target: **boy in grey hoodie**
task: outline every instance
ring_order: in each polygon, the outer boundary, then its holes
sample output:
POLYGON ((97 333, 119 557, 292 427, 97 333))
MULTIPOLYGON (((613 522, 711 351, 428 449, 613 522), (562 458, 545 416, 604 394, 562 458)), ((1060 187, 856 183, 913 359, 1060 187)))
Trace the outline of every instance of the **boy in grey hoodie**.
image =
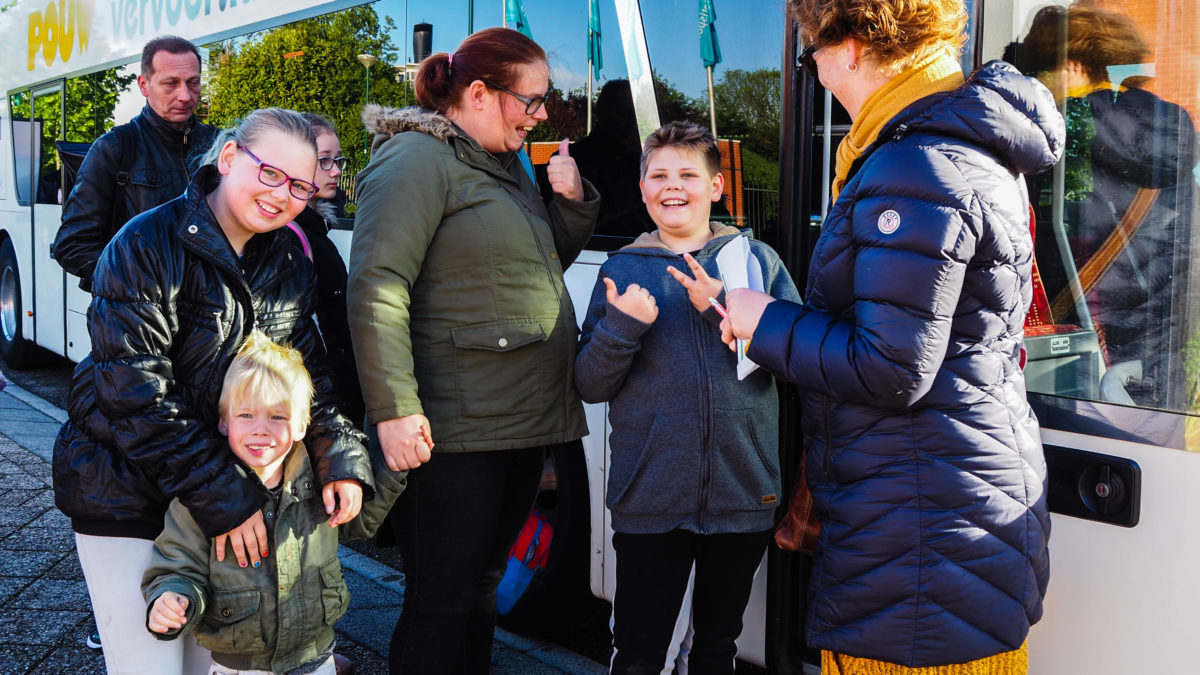
MULTIPOLYGON (((679 122, 666 125, 646 138, 641 169, 641 195, 657 228, 612 254, 601 269, 584 322, 575 369, 576 386, 584 402, 610 402, 611 456, 606 503, 611 512, 617 561, 612 672, 658 672, 663 666, 694 563, 693 644, 688 663, 702 672, 733 672, 737 636, 756 570, 770 536, 780 489, 777 428, 778 400, 772 375, 761 369, 738 381, 735 355, 720 341, 720 315, 708 298, 724 299, 716 258, 721 248, 742 235, 736 228, 708 222, 712 203, 720 199, 724 185, 715 138, 701 126, 679 122)), ((761 266, 765 291, 777 298, 799 301, 799 294, 774 250, 752 239, 748 249, 761 266)))

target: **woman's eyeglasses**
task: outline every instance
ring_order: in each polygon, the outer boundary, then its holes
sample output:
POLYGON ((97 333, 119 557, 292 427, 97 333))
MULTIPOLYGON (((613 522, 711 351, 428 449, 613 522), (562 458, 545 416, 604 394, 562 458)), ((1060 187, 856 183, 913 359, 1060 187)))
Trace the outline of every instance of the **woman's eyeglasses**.
POLYGON ((815 60, 815 54, 819 48, 817 45, 810 45, 801 52, 798 58, 799 63, 809 75, 814 78, 818 78, 818 66, 815 60))
POLYGON ((321 157, 318 157, 318 164, 321 169, 326 171, 330 170, 334 167, 335 163, 340 170, 344 170, 348 161, 348 158, 344 156, 332 157, 325 156, 321 157))
POLYGON ((534 115, 548 99, 546 95, 534 97, 528 97, 517 93, 507 88, 486 79, 483 82, 490 87, 504 92, 510 95, 519 101, 525 104, 525 115, 534 115))
POLYGON ((270 187, 277 187, 288 182, 288 188, 291 195, 296 198, 305 201, 309 200, 317 191, 317 187, 311 182, 293 178, 280 169, 265 163, 244 146, 236 146, 259 164, 258 180, 264 185, 270 187))

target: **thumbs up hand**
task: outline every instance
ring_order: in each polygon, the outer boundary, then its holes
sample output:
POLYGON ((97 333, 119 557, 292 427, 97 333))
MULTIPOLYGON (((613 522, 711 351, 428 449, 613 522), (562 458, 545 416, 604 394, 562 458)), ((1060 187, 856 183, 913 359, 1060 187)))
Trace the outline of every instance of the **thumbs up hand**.
POLYGON ((564 139, 560 142, 558 153, 550 158, 547 168, 547 177, 554 192, 568 199, 578 201, 582 199, 584 194, 582 182, 576 162, 569 154, 569 139, 564 139))
POLYGON ((610 278, 604 276, 603 281, 606 288, 606 297, 609 304, 616 309, 629 316, 645 324, 653 324, 659 314, 655 298, 648 290, 636 284, 631 284, 627 286, 625 293, 619 293, 615 282, 610 278))

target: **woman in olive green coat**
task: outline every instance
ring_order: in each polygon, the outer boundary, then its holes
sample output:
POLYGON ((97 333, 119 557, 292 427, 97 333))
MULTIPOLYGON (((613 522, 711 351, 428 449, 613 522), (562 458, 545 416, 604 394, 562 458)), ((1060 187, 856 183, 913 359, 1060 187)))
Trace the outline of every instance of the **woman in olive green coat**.
POLYGON ((555 196, 544 202, 519 153, 528 131, 544 120, 548 70, 543 50, 518 32, 494 27, 469 36, 454 54, 436 54, 426 60, 415 82, 421 109, 389 110, 368 106, 363 119, 376 135, 371 163, 359 176, 357 220, 350 262, 349 317, 369 421, 391 469, 410 469, 408 491, 397 501, 392 520, 405 562, 407 598, 391 644, 392 673, 488 672, 495 618, 495 592, 511 545, 528 514, 539 483, 546 446, 578 439, 587 432, 580 403, 571 385, 577 325, 562 273, 587 242, 598 211, 598 194, 579 175, 564 143, 546 172, 555 196))

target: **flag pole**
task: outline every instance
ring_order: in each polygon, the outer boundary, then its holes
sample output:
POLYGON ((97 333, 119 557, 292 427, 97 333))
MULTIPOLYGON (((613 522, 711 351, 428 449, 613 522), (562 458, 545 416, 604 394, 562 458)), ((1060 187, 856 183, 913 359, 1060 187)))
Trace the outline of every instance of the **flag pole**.
POLYGON ((709 92, 710 113, 711 127, 714 138, 717 138, 717 129, 715 119, 715 104, 713 80, 713 66, 707 66, 708 94, 709 92))
POLYGON ((593 106, 593 81, 592 62, 589 58, 588 69, 587 107, 587 123, 586 125, 587 133, 590 134, 592 130, 593 106))

